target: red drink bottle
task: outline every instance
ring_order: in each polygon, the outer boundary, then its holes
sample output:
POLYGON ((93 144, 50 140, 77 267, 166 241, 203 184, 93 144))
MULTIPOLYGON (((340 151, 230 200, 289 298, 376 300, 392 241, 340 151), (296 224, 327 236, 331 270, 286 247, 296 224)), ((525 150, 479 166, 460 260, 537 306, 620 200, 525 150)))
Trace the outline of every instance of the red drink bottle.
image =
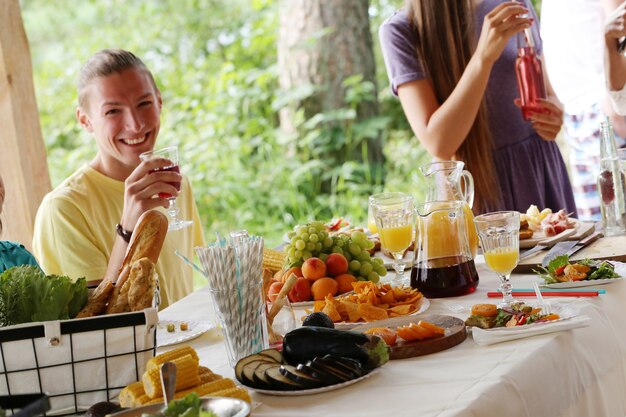
POLYGON ((518 49, 518 56, 516 62, 516 72, 520 96, 522 113, 524 120, 529 120, 532 111, 538 112, 537 103, 538 99, 544 99, 547 97, 541 60, 536 54, 532 34, 530 28, 517 33, 518 49))

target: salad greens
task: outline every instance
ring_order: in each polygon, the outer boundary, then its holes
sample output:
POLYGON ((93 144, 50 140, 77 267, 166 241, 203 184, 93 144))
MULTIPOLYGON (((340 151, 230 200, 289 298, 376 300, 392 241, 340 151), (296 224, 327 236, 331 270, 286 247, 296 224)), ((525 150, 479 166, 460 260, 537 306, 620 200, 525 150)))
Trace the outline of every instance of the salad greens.
POLYGON ((217 417, 217 415, 210 411, 201 409, 201 400, 197 393, 193 392, 178 400, 171 401, 166 408, 161 413, 153 415, 147 414, 143 414, 142 417, 217 417))
POLYGON ((85 278, 81 278, 73 282, 69 277, 53 275, 47 276, 37 267, 30 265, 11 267, 0 275, 0 326, 6 326, 37 321, 60 320, 74 318, 87 302, 88 293, 85 278))
POLYGON ((544 279, 546 284, 551 284, 560 282, 584 280, 591 280, 611 278, 618 278, 621 276, 615 272, 614 265, 609 262, 589 259, 585 259, 570 263, 568 255, 562 255, 555 258, 549 263, 547 268, 538 264, 539 270, 532 270, 544 279), (572 265, 575 270, 570 273, 566 268, 568 265, 572 265))

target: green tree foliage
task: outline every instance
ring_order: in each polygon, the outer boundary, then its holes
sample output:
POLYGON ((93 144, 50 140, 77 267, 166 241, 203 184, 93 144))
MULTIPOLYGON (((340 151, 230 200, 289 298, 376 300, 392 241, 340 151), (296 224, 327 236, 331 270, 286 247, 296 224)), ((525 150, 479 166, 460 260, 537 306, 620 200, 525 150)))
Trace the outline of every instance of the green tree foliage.
POLYGON ((312 93, 312 87, 286 92, 279 92, 276 65, 277 1, 272 0, 83 0, 71 5, 62 0, 22 0, 23 16, 30 43, 41 123, 49 157, 50 172, 54 186, 92 158, 96 150, 93 138, 81 130, 74 116, 77 100, 75 87, 80 65, 97 50, 108 47, 119 47, 133 51, 152 69, 163 96, 163 113, 159 146, 175 144, 181 148, 182 169, 191 179, 207 235, 243 228, 268 238, 268 245, 278 244, 283 233, 294 225, 314 219, 327 220, 335 216, 343 216, 361 224, 365 222, 368 195, 382 190, 384 186, 375 178, 364 179, 364 167, 350 160, 337 165, 320 157, 322 150, 350 153, 351 145, 377 134, 381 134, 387 159, 385 189, 411 192, 419 199, 422 195, 417 167, 429 159, 413 136, 396 99, 391 95, 378 44, 377 27, 400 3, 392 0, 373 0, 369 11, 374 33, 381 116, 364 122, 356 122, 354 116, 357 103, 371 96, 373 89, 357 77, 346 80, 348 105, 339 111, 322 113, 307 120, 299 118, 295 135, 285 135, 278 127, 278 112, 296 98, 312 93), (320 193, 321 179, 330 179, 333 185, 329 193, 320 193), (295 144, 295 157, 287 157, 286 150, 295 144))

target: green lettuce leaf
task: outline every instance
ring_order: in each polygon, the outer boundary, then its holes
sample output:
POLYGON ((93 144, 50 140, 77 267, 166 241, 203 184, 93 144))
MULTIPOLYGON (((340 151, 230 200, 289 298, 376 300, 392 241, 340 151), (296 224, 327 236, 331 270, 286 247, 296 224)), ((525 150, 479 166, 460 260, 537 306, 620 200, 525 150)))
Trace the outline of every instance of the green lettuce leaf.
POLYGON ((73 318, 87 302, 87 290, 85 278, 80 278, 74 282, 68 277, 55 275, 47 276, 37 267, 29 265, 12 267, 0 275, 0 326, 5 326, 22 323, 37 321, 60 320, 73 318))

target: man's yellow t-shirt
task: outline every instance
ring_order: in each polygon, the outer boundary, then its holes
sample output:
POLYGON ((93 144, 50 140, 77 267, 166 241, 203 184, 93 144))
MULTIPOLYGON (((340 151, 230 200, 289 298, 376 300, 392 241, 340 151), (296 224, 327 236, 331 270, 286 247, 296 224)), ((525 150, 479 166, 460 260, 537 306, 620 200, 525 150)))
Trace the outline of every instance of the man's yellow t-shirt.
MULTIPOLYGON (((107 177, 89 166, 83 166, 44 198, 36 216, 33 243, 33 251, 43 270, 48 274, 63 274, 75 279, 83 276, 90 280, 103 279, 114 242, 117 236, 115 226, 121 219, 124 197, 124 182, 107 177)), ((193 260, 194 246, 204 246, 202 229, 189 180, 185 176, 182 182, 181 191, 177 199, 177 205, 180 210, 180 218, 193 220, 192 226, 176 231, 168 231, 163 248, 156 266, 159 278, 162 308, 180 299, 193 291, 193 270, 174 254, 176 250, 193 260)))

